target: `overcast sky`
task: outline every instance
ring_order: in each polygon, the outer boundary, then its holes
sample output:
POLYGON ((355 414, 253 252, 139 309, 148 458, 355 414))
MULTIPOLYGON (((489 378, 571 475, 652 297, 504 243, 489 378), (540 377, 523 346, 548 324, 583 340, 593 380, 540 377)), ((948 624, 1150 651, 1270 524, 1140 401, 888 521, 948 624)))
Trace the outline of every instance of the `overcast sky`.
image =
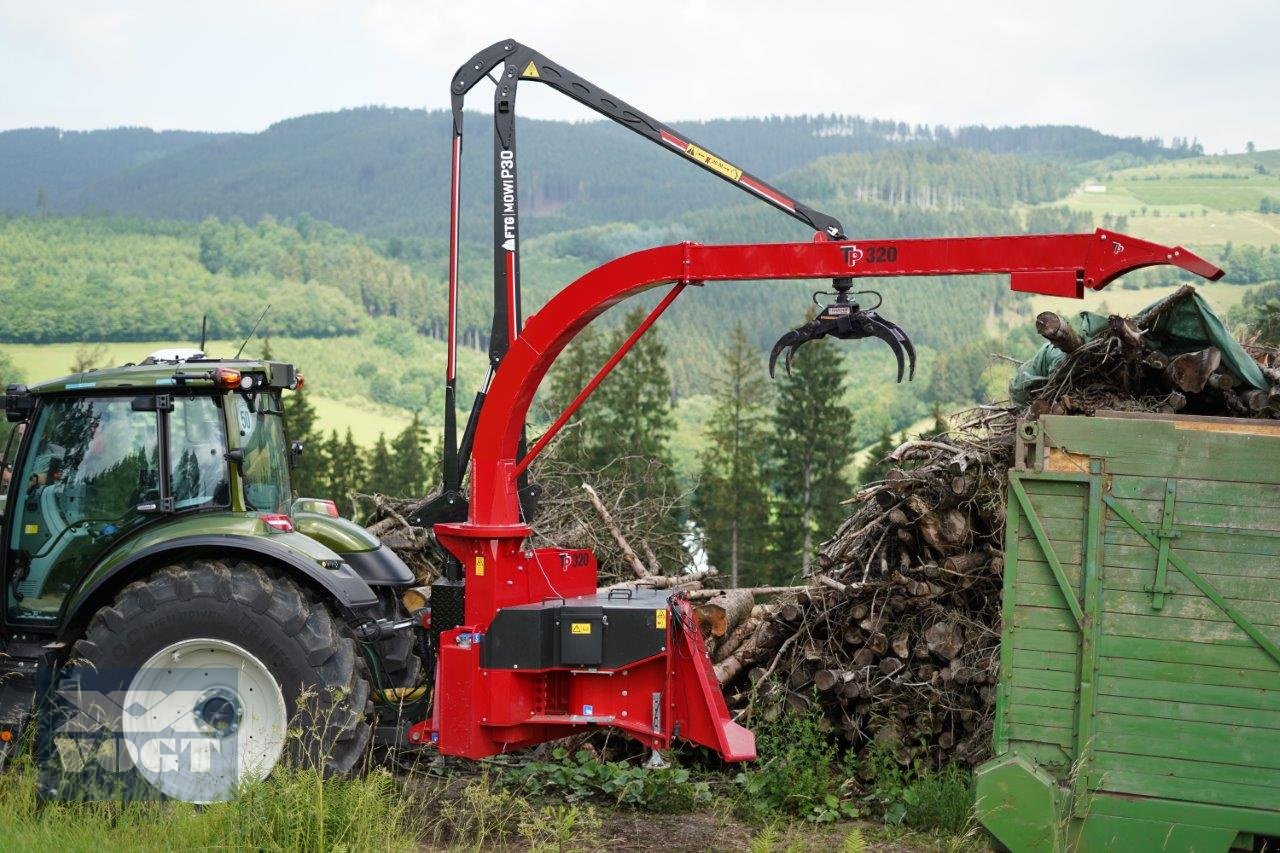
MULTIPOLYGON (((1280 1, 1179 0, 886 2, 757 0, 725 2, 650 0, 454 2, 271 0, 201 2, 124 0, 0 0, 0 129, 43 125, 80 129, 133 125, 184 129, 253 131, 290 116, 369 104, 444 108, 450 75, 471 53, 511 36, 664 120, 752 115, 838 112, 932 124, 1075 123, 1122 135, 1198 137, 1212 152, 1241 150, 1250 139, 1261 148, 1280 148, 1280 1)), ((539 87, 522 88, 521 115, 586 119, 590 112, 539 87)))

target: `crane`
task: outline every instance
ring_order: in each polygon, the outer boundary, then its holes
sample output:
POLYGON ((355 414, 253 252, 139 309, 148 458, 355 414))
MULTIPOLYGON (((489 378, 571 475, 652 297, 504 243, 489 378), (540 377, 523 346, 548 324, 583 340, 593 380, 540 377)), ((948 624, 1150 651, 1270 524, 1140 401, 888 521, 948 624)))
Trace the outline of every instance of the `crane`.
POLYGON ((771 373, 778 356, 824 334, 844 339, 876 337, 894 349, 901 381, 905 357, 914 373, 915 351, 903 330, 853 300, 856 279, 930 276, 1007 275, 1013 291, 1079 298, 1138 268, 1169 264, 1214 281, 1224 272, 1183 247, 1168 247, 1106 229, 1080 234, 850 240, 838 219, 812 208, 515 40, 504 40, 481 51, 459 69, 451 83, 453 123, 448 270, 448 324, 442 488, 408 517, 412 524, 430 528, 447 559, 444 573, 432 586, 429 616, 435 658, 432 716, 409 727, 411 743, 436 743, 442 753, 478 758, 600 727, 614 727, 658 750, 677 738, 707 746, 729 761, 755 757, 754 737, 730 717, 686 599, 668 590, 597 590, 595 555, 584 549, 528 547, 538 488, 527 480, 531 464, 622 358, 682 294, 702 287, 793 279, 830 279, 836 297, 813 320, 781 336, 770 356, 771 373), (516 109, 517 88, 524 82, 545 84, 798 220, 813 233, 806 242, 718 245, 685 242, 638 251, 610 261, 566 286, 527 319, 521 313, 516 109), (493 309, 488 372, 459 441, 456 394, 459 216, 464 97, 485 78, 494 82, 493 309), (623 300, 656 288, 666 288, 662 297, 552 424, 531 444, 525 435, 528 411, 539 385, 565 346, 601 313, 623 300))

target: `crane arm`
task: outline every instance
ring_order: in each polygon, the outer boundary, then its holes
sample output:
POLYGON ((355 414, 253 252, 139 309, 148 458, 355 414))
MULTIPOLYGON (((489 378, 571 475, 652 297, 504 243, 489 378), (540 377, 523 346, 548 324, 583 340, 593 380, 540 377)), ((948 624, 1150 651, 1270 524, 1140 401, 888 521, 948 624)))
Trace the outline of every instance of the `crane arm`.
MULTIPOLYGON (((687 285, 770 280, 1006 274, 1014 291, 1080 298, 1086 289, 1099 290, 1121 275, 1151 265, 1173 265, 1209 280, 1218 280, 1224 271, 1184 248, 1166 246, 1101 229, 1092 234, 1002 236, 706 246, 690 242, 633 252, 587 273, 555 295, 533 316, 495 373, 475 429, 469 524, 487 530, 521 527, 517 480, 546 442, 546 435, 527 454, 522 451, 522 431, 536 390, 559 353, 593 319, 622 300, 658 286, 673 284, 673 295, 662 301, 638 331, 642 333, 687 285)), ((617 353, 578 398, 577 406, 621 357, 617 353)), ((623 346, 629 348, 637 334, 623 346)))

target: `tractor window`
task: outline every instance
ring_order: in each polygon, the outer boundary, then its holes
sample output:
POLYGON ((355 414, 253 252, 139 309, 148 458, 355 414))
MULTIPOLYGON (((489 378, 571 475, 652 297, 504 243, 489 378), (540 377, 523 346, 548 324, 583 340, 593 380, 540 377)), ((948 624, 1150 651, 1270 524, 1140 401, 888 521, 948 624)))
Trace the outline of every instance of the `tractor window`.
POLYGON ((175 398, 173 410, 169 417, 169 453, 171 493, 177 510, 211 506, 226 506, 229 501, 229 482, 225 458, 226 444, 221 408, 215 397, 175 398))
POLYGON ((288 469, 288 456, 283 426, 279 395, 262 393, 251 398, 238 394, 234 395, 237 422, 244 459, 241 467, 246 505, 251 510, 274 513, 287 513, 291 497, 288 469))
POLYGON ((107 548, 147 520, 160 499, 158 426, 156 412, 134 411, 133 398, 54 399, 42 406, 21 473, 14 479, 8 598, 9 613, 19 618, 55 618, 67 591, 107 548))

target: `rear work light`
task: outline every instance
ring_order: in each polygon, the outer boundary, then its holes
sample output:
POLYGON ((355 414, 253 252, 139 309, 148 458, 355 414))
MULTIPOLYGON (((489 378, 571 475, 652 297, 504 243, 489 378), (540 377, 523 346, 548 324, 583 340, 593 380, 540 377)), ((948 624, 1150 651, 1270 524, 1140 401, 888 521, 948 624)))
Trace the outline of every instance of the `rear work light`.
POLYGON ((294 531, 294 527, 289 516, 281 514, 265 514, 260 517, 271 532, 278 533, 290 533, 294 531))

